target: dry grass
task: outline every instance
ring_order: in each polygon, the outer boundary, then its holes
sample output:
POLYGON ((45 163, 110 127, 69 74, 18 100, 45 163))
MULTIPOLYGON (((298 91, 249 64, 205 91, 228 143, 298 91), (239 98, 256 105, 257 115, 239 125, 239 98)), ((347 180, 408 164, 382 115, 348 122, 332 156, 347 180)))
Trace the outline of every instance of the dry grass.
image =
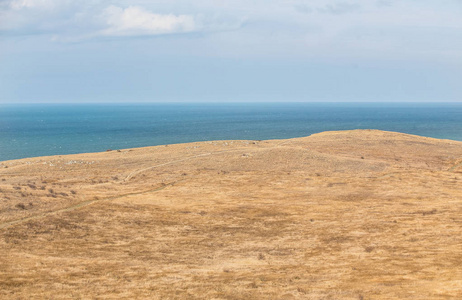
POLYGON ((458 165, 462 156, 462 143, 436 140, 380 131, 326 132, 305 138, 282 141, 224 141, 174 145, 91 154, 29 159, 6 162, 9 167, 0 171, 0 220, 0 298, 23 299, 39 298, 70 299, 108 298, 185 299, 453 299, 462 298, 462 170, 458 165))

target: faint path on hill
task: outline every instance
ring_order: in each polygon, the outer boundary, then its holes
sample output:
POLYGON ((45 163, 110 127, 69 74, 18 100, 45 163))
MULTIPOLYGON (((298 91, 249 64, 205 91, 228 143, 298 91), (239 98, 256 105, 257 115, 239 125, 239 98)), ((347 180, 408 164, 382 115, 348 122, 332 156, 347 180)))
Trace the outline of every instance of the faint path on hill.
MULTIPOLYGON (((65 208, 59 209, 58 210, 45 212, 40 214, 28 217, 7 222, 0 224, 0 229, 2 229, 25 222, 41 218, 58 213, 72 211, 92 204, 97 202, 106 201, 110 201, 127 196, 144 194, 159 191, 164 189, 175 184, 182 180, 179 180, 154 189, 149 190, 140 192, 129 193, 105 198, 83 201, 65 208)), ((196 155, 181 159, 179 159, 160 164, 145 168, 133 171, 123 181, 128 181, 136 175, 146 171, 152 169, 159 167, 173 164, 189 160, 196 158, 209 156, 214 154, 232 152, 236 152, 246 150, 254 150, 256 149, 242 148, 236 148, 238 149, 222 150, 213 152, 209 152, 196 155)), ((276 148, 285 144, 291 141, 290 139, 288 140, 284 140, 284 142, 279 143, 272 147, 262 148, 265 149, 271 149, 276 148)))
MULTIPOLYGON (((135 176, 148 170, 163 166, 174 164, 176 163, 185 161, 190 160, 195 158, 209 156, 218 152, 211 152, 209 153, 205 153, 189 157, 164 163, 145 168, 133 171, 124 179, 125 182, 128 181, 135 176)), ((232 150, 227 150, 230 151, 232 150)))
POLYGON ((462 162, 456 164, 447 171, 451 172, 455 170, 460 167, 462 167, 462 162))
MULTIPOLYGON (((253 150, 255 149, 243 148, 236 148, 238 149, 222 150, 213 152, 209 152, 196 155, 188 157, 181 159, 175 160, 168 162, 156 165, 134 171, 129 174, 124 180, 125 182, 128 181, 136 175, 155 168, 168 165, 190 160, 196 158, 209 156, 215 154, 231 152, 236 152, 246 150, 253 150)), ((284 140, 284 142, 276 144, 275 146, 266 148, 264 149, 269 149, 276 148, 285 144, 291 141, 291 139, 287 140, 284 140)))
POLYGON ((127 196, 138 195, 159 191, 164 189, 177 183, 181 181, 181 180, 173 182, 156 188, 140 192, 135 192, 129 193, 98 199, 83 201, 65 208, 59 209, 58 210, 45 212, 40 214, 28 217, 7 222, 0 224, 0 229, 2 229, 18 224, 32 220, 41 218, 58 213, 72 211, 82 207, 88 206, 94 203, 104 201, 110 201, 127 196))

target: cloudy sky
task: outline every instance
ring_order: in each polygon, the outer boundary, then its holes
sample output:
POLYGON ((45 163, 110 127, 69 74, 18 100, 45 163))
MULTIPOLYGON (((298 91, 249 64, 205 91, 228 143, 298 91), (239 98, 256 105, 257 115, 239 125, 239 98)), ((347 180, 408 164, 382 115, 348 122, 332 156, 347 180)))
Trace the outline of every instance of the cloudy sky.
POLYGON ((211 102, 236 101, 383 101, 462 102, 462 0, 360 0, 356 1, 316 0, 209 0, 131 0, 80 0, 0 0, 0 102, 168 102, 172 101, 211 102))

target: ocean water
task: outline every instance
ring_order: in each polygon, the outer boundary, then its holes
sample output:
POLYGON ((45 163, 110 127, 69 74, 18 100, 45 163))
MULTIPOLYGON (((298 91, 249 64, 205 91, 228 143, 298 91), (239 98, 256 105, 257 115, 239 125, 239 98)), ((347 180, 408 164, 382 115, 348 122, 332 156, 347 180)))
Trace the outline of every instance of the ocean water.
POLYGON ((257 103, 245 104, 226 104, 54 104, 42 104, 26 105, 0 104, 0 161, 30 157, 104 151, 108 149, 119 149, 198 141, 232 139, 282 139, 306 136, 323 131, 357 129, 378 129, 462 141, 462 103, 431 104, 335 103, 257 103))

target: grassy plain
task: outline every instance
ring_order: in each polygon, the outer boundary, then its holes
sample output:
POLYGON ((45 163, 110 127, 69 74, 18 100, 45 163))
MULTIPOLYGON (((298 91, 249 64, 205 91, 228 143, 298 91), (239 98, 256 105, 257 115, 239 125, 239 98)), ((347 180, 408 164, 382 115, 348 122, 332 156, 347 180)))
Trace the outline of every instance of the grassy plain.
POLYGON ((101 153, 32 158, 0 163, 0 299, 343 299, 462 299, 462 142, 435 139, 375 130, 356 130, 322 133, 303 138, 263 141, 214 141, 121 150, 101 153))

